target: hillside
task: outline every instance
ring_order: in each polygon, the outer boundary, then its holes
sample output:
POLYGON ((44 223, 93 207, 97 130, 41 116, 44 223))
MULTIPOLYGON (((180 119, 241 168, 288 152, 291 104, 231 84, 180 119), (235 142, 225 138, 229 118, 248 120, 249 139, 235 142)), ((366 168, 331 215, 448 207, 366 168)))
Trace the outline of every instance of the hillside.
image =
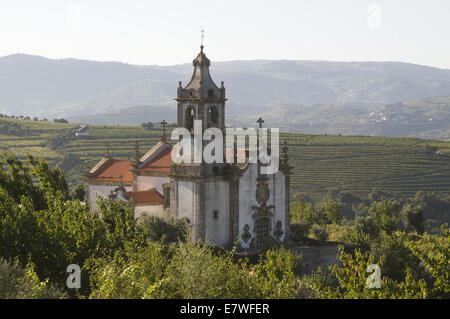
MULTIPOLYGON (((434 192, 447 197, 450 193, 450 142, 425 140, 414 138, 402 138, 355 136, 317 135, 289 133, 281 133, 280 141, 287 140, 291 162, 294 167, 291 190, 294 197, 300 193, 316 198, 330 192, 351 192, 365 197, 374 188, 388 192, 409 196, 420 190, 434 192)), ((74 133, 75 125, 0 118, 0 150, 12 152, 23 158, 29 153, 47 159, 53 164, 63 165, 71 185, 81 182, 83 174, 83 161, 88 159, 92 167, 103 155, 106 143, 110 143, 112 155, 119 158, 133 157, 135 140, 139 142, 142 154, 157 142, 161 133, 160 128, 146 129, 139 126, 113 126, 95 125, 87 127, 88 136, 76 138, 74 133), (6 123, 13 123, 21 130, 4 130, 6 123)))
MULTIPOLYGON (((416 121, 402 124, 395 129, 365 122, 370 114, 392 104, 411 101, 423 101, 415 108, 420 116, 425 115, 433 105, 423 102, 430 98, 450 96, 450 70, 398 62, 341 62, 273 60, 216 62, 213 56, 211 74, 217 83, 224 80, 227 91, 227 115, 231 124, 241 123, 246 126, 251 125, 254 117, 263 114, 273 117, 278 127, 291 131, 319 134, 331 134, 386 135, 446 138, 450 129, 447 125, 450 111, 448 107, 435 114, 434 121, 442 121, 442 125, 434 129, 426 127, 416 121)), ((55 60, 20 54, 0 58, 0 113, 50 118, 68 118, 72 121, 93 124, 120 124, 137 125, 144 121, 158 121, 163 117, 169 121, 174 121, 174 99, 179 79, 185 84, 191 77, 192 67, 190 63, 172 66, 139 66, 113 62, 99 62, 71 59, 55 60)), ((194 50, 191 57, 187 57, 187 62, 196 55, 194 50)))
POLYGON ((100 62, 72 59, 65 59, 57 60, 23 54, 16 54, 0 58, 0 112, 9 114, 37 116, 51 118, 59 114, 58 108, 67 105, 69 111, 63 112, 65 116, 69 115, 71 104, 78 103, 98 96, 102 96, 131 83, 145 79, 154 79, 160 81, 171 79, 175 82, 176 76, 169 70, 162 70, 157 67, 128 65, 123 63, 111 62, 100 62))
POLYGON ((279 105, 268 111, 261 114, 249 116, 238 116, 231 120, 235 127, 245 126, 256 121, 261 116, 266 120, 266 124, 270 127, 278 127, 282 130, 296 132, 300 131, 315 134, 326 132, 330 134, 350 134, 380 136, 408 136, 424 138, 431 138, 445 140, 450 140, 450 97, 437 97, 433 98, 418 99, 392 104, 361 104, 300 106, 296 105, 279 105))

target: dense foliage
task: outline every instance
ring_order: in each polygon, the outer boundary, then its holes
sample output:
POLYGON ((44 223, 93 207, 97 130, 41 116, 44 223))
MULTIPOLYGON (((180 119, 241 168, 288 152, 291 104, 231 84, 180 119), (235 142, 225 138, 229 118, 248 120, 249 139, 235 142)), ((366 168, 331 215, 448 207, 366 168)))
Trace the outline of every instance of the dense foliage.
POLYGON ((328 196, 316 205, 300 202, 294 204, 291 211, 293 240, 298 241, 321 242, 325 240, 334 240, 345 244, 340 253, 341 264, 309 273, 302 268, 301 257, 286 247, 271 247, 255 260, 243 259, 235 250, 229 251, 204 243, 192 244, 189 239, 189 225, 183 220, 164 220, 154 217, 135 220, 132 209, 122 203, 99 199, 99 212, 91 213, 82 199, 81 190, 70 192, 61 169, 50 169, 47 162, 30 157, 24 162, 9 155, 1 157, 0 174, 0 298, 252 298, 448 298, 450 293, 449 281, 450 235, 447 225, 441 225, 439 234, 431 234, 423 230, 423 215, 427 214, 427 205, 419 206, 375 197, 365 212, 354 221, 344 217, 341 201, 328 196), (65 287, 67 276, 66 269, 69 264, 79 264, 82 274, 81 289, 69 289, 65 287), (382 284, 380 289, 370 289, 365 285, 368 277, 367 267, 374 262, 381 267, 382 284))

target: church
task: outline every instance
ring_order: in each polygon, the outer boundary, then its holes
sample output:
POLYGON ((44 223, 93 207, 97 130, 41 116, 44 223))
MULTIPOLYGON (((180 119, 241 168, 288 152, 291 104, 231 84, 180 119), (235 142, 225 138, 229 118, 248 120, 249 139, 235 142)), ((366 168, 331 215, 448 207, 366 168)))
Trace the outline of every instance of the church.
MULTIPOLYGON (((289 166, 286 141, 280 153, 279 168, 274 174, 261 174, 261 161, 252 162, 248 160, 248 147, 245 151, 246 157, 244 161, 217 163, 189 163, 173 161, 172 152, 173 146, 166 141, 165 127, 167 123, 163 120, 161 140, 142 156, 136 142, 133 159, 125 160, 113 159, 108 147, 103 158, 92 168, 86 163, 85 172, 88 204, 91 211, 96 211, 98 207, 96 202, 99 197, 126 202, 134 208, 135 218, 152 215, 164 218, 186 218, 191 226, 191 238, 194 242, 205 241, 229 249, 236 245, 239 250, 245 252, 256 252, 272 243, 282 243, 287 240, 289 233, 289 188, 291 167, 289 166)), ((194 135, 194 120, 202 120, 202 132, 212 127, 221 130, 225 137, 226 129, 225 123, 226 99, 224 82, 218 87, 213 81, 209 70, 211 61, 205 56, 203 44, 199 53, 193 61, 194 70, 190 81, 184 88, 180 80, 177 90, 177 126, 186 129, 194 135)), ((235 146, 231 151, 234 157, 237 151, 235 146)))

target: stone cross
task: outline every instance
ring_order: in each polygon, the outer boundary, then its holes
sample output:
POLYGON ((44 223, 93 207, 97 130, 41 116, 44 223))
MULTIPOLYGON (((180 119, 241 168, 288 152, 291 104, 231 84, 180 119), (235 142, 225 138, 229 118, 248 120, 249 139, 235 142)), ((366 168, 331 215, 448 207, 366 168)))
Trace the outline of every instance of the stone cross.
POLYGON ((135 144, 135 161, 134 165, 137 169, 138 168, 140 163, 139 146, 138 141, 136 141, 135 144))
POLYGON ((165 142, 166 140, 165 126, 168 124, 164 119, 163 121, 159 123, 162 125, 163 129, 163 134, 161 138, 161 140, 165 142))
POLYGON ((106 146, 106 150, 105 157, 108 157, 109 159, 110 155, 110 145, 108 141, 105 146, 106 146))
POLYGON ((259 123, 259 128, 262 128, 262 124, 264 123, 264 119, 263 121, 261 117, 255 122, 259 123))

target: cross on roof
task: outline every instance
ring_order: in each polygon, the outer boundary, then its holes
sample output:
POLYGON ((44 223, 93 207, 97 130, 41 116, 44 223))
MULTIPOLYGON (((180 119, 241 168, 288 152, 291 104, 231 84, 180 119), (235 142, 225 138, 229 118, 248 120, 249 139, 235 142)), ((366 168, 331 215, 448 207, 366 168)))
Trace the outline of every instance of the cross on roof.
POLYGON ((263 121, 261 117, 255 122, 259 123, 259 128, 262 128, 262 124, 264 123, 264 119, 263 121))
POLYGON ((106 146, 106 150, 105 155, 106 157, 110 157, 110 145, 108 141, 105 146, 106 146))
POLYGON ((165 127, 168 123, 164 120, 163 121, 159 123, 162 125, 163 129, 163 135, 161 136, 161 140, 164 141, 166 141, 166 138, 165 127))

